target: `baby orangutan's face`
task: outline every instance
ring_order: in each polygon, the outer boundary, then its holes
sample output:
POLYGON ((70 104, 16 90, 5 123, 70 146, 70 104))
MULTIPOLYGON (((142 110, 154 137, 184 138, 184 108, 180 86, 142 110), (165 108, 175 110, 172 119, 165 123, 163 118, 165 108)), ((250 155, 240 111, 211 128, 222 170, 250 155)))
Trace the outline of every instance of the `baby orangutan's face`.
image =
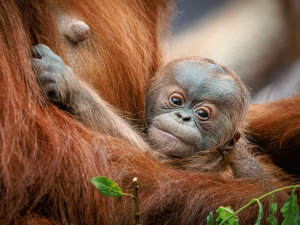
POLYGON ((150 90, 150 94, 147 97, 148 136, 151 144, 157 148, 163 149, 167 154, 182 157, 190 156, 197 152, 219 147, 230 144, 232 138, 240 138, 235 134, 245 109, 243 96, 239 85, 232 76, 225 71, 221 67, 206 61, 187 60, 177 63, 168 71, 159 77, 157 81, 150 90))

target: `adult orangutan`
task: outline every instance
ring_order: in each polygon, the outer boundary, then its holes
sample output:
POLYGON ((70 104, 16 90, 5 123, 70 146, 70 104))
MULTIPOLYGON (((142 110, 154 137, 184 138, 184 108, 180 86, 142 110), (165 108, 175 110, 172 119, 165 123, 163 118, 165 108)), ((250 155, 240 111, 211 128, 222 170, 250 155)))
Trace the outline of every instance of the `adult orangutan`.
MULTIPOLYGON (((133 224, 131 198, 113 199, 101 195, 91 184, 90 179, 95 176, 108 176, 117 182, 125 192, 129 192, 131 179, 136 175, 140 180, 141 213, 144 224, 202 224, 210 210, 214 210, 220 205, 231 205, 235 210, 253 198, 284 185, 286 177, 279 177, 282 172, 274 167, 274 178, 265 182, 248 179, 224 179, 219 174, 178 171, 168 168, 156 161, 154 157, 142 151, 142 146, 135 145, 138 136, 123 119, 122 126, 106 127, 100 132, 93 131, 47 101, 41 93, 35 74, 32 69, 32 45, 39 43, 45 44, 66 60, 70 59, 70 65, 77 65, 76 70, 84 80, 88 78, 92 84, 99 87, 100 96, 123 111, 131 112, 135 119, 142 118, 140 113, 144 106, 144 89, 147 78, 152 76, 160 63, 159 35, 167 16, 166 10, 169 2, 156 0, 150 1, 121 0, 57 1, 64 7, 65 13, 75 14, 91 27, 91 39, 73 46, 76 51, 69 57, 68 47, 64 47, 53 17, 61 12, 52 1, 0 0, 0 83, 1 87, 0 98, 0 140, 1 144, 0 179, 0 224, 133 224), (118 134, 127 132, 135 134, 130 138, 119 137, 118 134)), ((256 219, 257 207, 253 206, 239 215, 241 223, 253 223, 256 219)), ((287 193, 282 192, 276 195, 276 201, 281 205, 288 197, 287 193)), ((104 110, 109 109, 112 119, 121 120, 102 99, 104 110)), ((293 124, 298 117, 291 117, 285 122, 293 124)), ((299 130, 295 128, 294 133, 299 134, 299 130)), ((263 204, 269 206, 267 199, 263 204)))

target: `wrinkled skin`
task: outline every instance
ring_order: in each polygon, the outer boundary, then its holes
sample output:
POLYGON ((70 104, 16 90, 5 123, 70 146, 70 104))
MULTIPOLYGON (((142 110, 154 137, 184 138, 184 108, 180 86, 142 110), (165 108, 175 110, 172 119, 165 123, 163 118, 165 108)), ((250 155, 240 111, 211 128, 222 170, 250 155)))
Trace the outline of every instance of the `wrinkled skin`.
POLYGON ((74 76, 71 68, 66 65, 61 58, 52 52, 49 47, 44 45, 40 44, 33 47, 33 54, 34 58, 32 60, 33 67, 35 71, 38 75, 37 78, 39 83, 43 88, 48 99, 58 104, 62 104, 69 105, 69 97, 68 93, 72 91, 72 86, 78 86, 79 84, 78 80, 74 76))
POLYGON ((242 82, 234 76, 226 72, 222 67, 208 61, 201 59, 183 59, 178 62, 171 62, 157 74, 155 80, 151 86, 146 101, 148 128, 148 134, 151 144, 158 148, 163 149, 166 154, 182 157, 191 156, 197 152, 216 148, 227 150, 240 138, 238 129, 247 110, 249 97, 246 89, 242 82))

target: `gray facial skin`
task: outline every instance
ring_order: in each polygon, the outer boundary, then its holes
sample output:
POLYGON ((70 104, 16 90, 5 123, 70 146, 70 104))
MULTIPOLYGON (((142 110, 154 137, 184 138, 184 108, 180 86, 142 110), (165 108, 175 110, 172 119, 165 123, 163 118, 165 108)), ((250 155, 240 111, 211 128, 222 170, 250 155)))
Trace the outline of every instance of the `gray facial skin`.
POLYGON ((150 90, 147 98, 152 98, 147 100, 148 135, 151 144, 158 148, 162 148, 168 154, 183 157, 190 156, 197 152, 220 147, 228 142, 234 135, 245 113, 245 92, 241 88, 246 90, 242 83, 227 72, 221 67, 206 61, 192 60, 186 60, 178 63, 172 66, 169 70, 159 77, 150 90), (182 98, 182 105, 177 105, 171 102, 174 96, 177 98, 182 98), (203 118, 198 115, 199 110, 205 111, 207 117, 203 118))

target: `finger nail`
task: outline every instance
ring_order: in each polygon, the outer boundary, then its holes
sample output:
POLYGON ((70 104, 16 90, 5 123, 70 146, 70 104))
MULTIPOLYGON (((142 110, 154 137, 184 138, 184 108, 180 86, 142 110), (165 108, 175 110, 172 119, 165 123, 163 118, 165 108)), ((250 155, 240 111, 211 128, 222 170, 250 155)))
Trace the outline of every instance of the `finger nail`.
POLYGON ((32 54, 33 57, 35 58, 42 59, 42 55, 41 54, 37 49, 33 49, 32 54))

